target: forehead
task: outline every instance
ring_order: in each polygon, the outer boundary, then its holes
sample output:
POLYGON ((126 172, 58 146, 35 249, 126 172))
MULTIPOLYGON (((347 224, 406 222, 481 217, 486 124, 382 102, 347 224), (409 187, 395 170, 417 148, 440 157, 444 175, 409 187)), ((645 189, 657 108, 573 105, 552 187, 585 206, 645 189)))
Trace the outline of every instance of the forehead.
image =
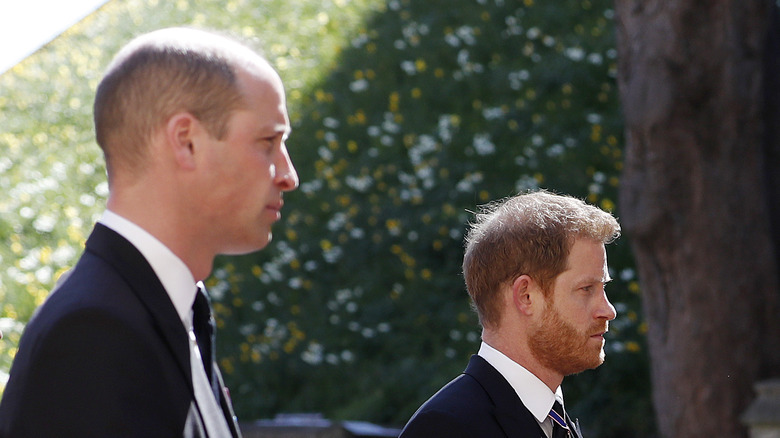
POLYGON ((581 277, 589 277, 595 281, 608 282, 608 277, 606 253, 604 244, 596 240, 579 238, 574 241, 568 256, 566 269, 559 277, 565 276, 574 279, 581 277))
POLYGON ((290 130, 290 126, 286 106, 286 100, 282 82, 278 75, 271 67, 266 64, 249 69, 239 69, 237 73, 238 85, 244 101, 244 111, 251 113, 257 118, 256 123, 260 124, 265 129, 281 130, 286 132, 290 130))

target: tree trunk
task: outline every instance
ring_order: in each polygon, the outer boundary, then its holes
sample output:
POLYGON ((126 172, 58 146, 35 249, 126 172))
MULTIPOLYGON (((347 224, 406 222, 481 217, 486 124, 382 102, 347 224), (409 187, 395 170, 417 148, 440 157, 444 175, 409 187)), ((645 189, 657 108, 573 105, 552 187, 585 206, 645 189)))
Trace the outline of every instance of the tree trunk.
POLYGON ((780 376, 780 297, 778 275, 778 158, 780 154, 777 73, 777 52, 768 35, 775 35, 774 0, 616 0, 617 40, 619 57, 618 78, 626 126, 626 157, 620 192, 620 212, 623 225, 633 247, 641 283, 652 363, 653 395, 660 437, 747 437, 739 418, 753 397, 752 384, 764 378, 780 376))

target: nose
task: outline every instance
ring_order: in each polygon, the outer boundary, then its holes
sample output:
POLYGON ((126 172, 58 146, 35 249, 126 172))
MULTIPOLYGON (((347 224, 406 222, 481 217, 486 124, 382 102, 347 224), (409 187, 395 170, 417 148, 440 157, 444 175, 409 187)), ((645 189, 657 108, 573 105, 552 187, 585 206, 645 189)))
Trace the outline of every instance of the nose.
POLYGON ((299 179, 295 168, 285 147, 283 147, 281 151, 280 159, 276 166, 275 183, 279 186, 282 191, 291 191, 295 189, 299 186, 299 179))
POLYGON ((603 318, 609 321, 614 320, 617 315, 615 308, 609 300, 606 295, 606 293, 602 293, 603 298, 601 302, 597 308, 596 318, 603 318))

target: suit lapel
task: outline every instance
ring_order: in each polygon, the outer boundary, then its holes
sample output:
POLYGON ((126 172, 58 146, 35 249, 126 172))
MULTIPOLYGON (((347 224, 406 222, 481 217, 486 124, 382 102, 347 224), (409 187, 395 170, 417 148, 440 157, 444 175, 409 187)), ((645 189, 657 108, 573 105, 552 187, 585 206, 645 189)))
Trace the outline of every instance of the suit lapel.
POLYGON ((494 405, 494 414, 497 421, 507 437, 517 436, 518 432, 535 431, 540 438, 545 438, 545 434, 534 417, 523 404, 512 387, 501 374, 479 355, 473 355, 464 373, 476 379, 489 395, 494 405))
POLYGON ((571 429, 573 433, 575 438, 582 438, 581 430, 579 425, 579 421, 577 420, 572 421, 570 417, 568 420, 570 425, 570 429, 571 429))
POLYGON ((132 291, 143 304, 152 318, 160 335, 165 341, 171 353, 187 381, 188 386, 193 392, 187 335, 176 310, 163 286, 150 265, 138 250, 128 241, 120 235, 102 224, 97 223, 86 244, 86 250, 95 254, 110 264, 122 277, 129 284, 132 291))
POLYGON ((225 416, 230 430, 233 437, 240 438, 241 436, 237 418, 234 412, 229 392, 224 383, 219 367, 213 362, 213 370, 220 389, 220 396, 218 400, 221 408, 225 416))

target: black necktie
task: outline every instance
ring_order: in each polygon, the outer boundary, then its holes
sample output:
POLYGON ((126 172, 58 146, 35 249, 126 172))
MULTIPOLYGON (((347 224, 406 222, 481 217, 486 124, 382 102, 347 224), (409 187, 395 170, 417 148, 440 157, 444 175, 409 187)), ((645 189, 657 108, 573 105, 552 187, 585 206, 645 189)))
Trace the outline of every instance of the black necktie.
POLYGON ((561 404, 556 400, 551 411, 550 412, 549 416, 553 421, 553 427, 552 438, 567 438, 571 436, 569 427, 566 419, 566 415, 561 404))
POLYGON ((203 289, 198 288, 193 306, 193 329, 203 362, 203 365, 215 396, 218 401, 220 400, 219 384, 214 377, 213 361, 215 357, 215 322, 211 312, 211 308, 208 296, 203 289))
POLYGON ((210 302, 208 295, 204 289, 198 287, 195 300, 193 306, 193 329, 203 362, 207 377, 218 404, 227 418, 229 427, 233 436, 240 436, 232 406, 228 398, 222 394, 221 387, 221 378, 216 367, 213 363, 216 357, 215 338, 216 323, 213 317, 210 302))

